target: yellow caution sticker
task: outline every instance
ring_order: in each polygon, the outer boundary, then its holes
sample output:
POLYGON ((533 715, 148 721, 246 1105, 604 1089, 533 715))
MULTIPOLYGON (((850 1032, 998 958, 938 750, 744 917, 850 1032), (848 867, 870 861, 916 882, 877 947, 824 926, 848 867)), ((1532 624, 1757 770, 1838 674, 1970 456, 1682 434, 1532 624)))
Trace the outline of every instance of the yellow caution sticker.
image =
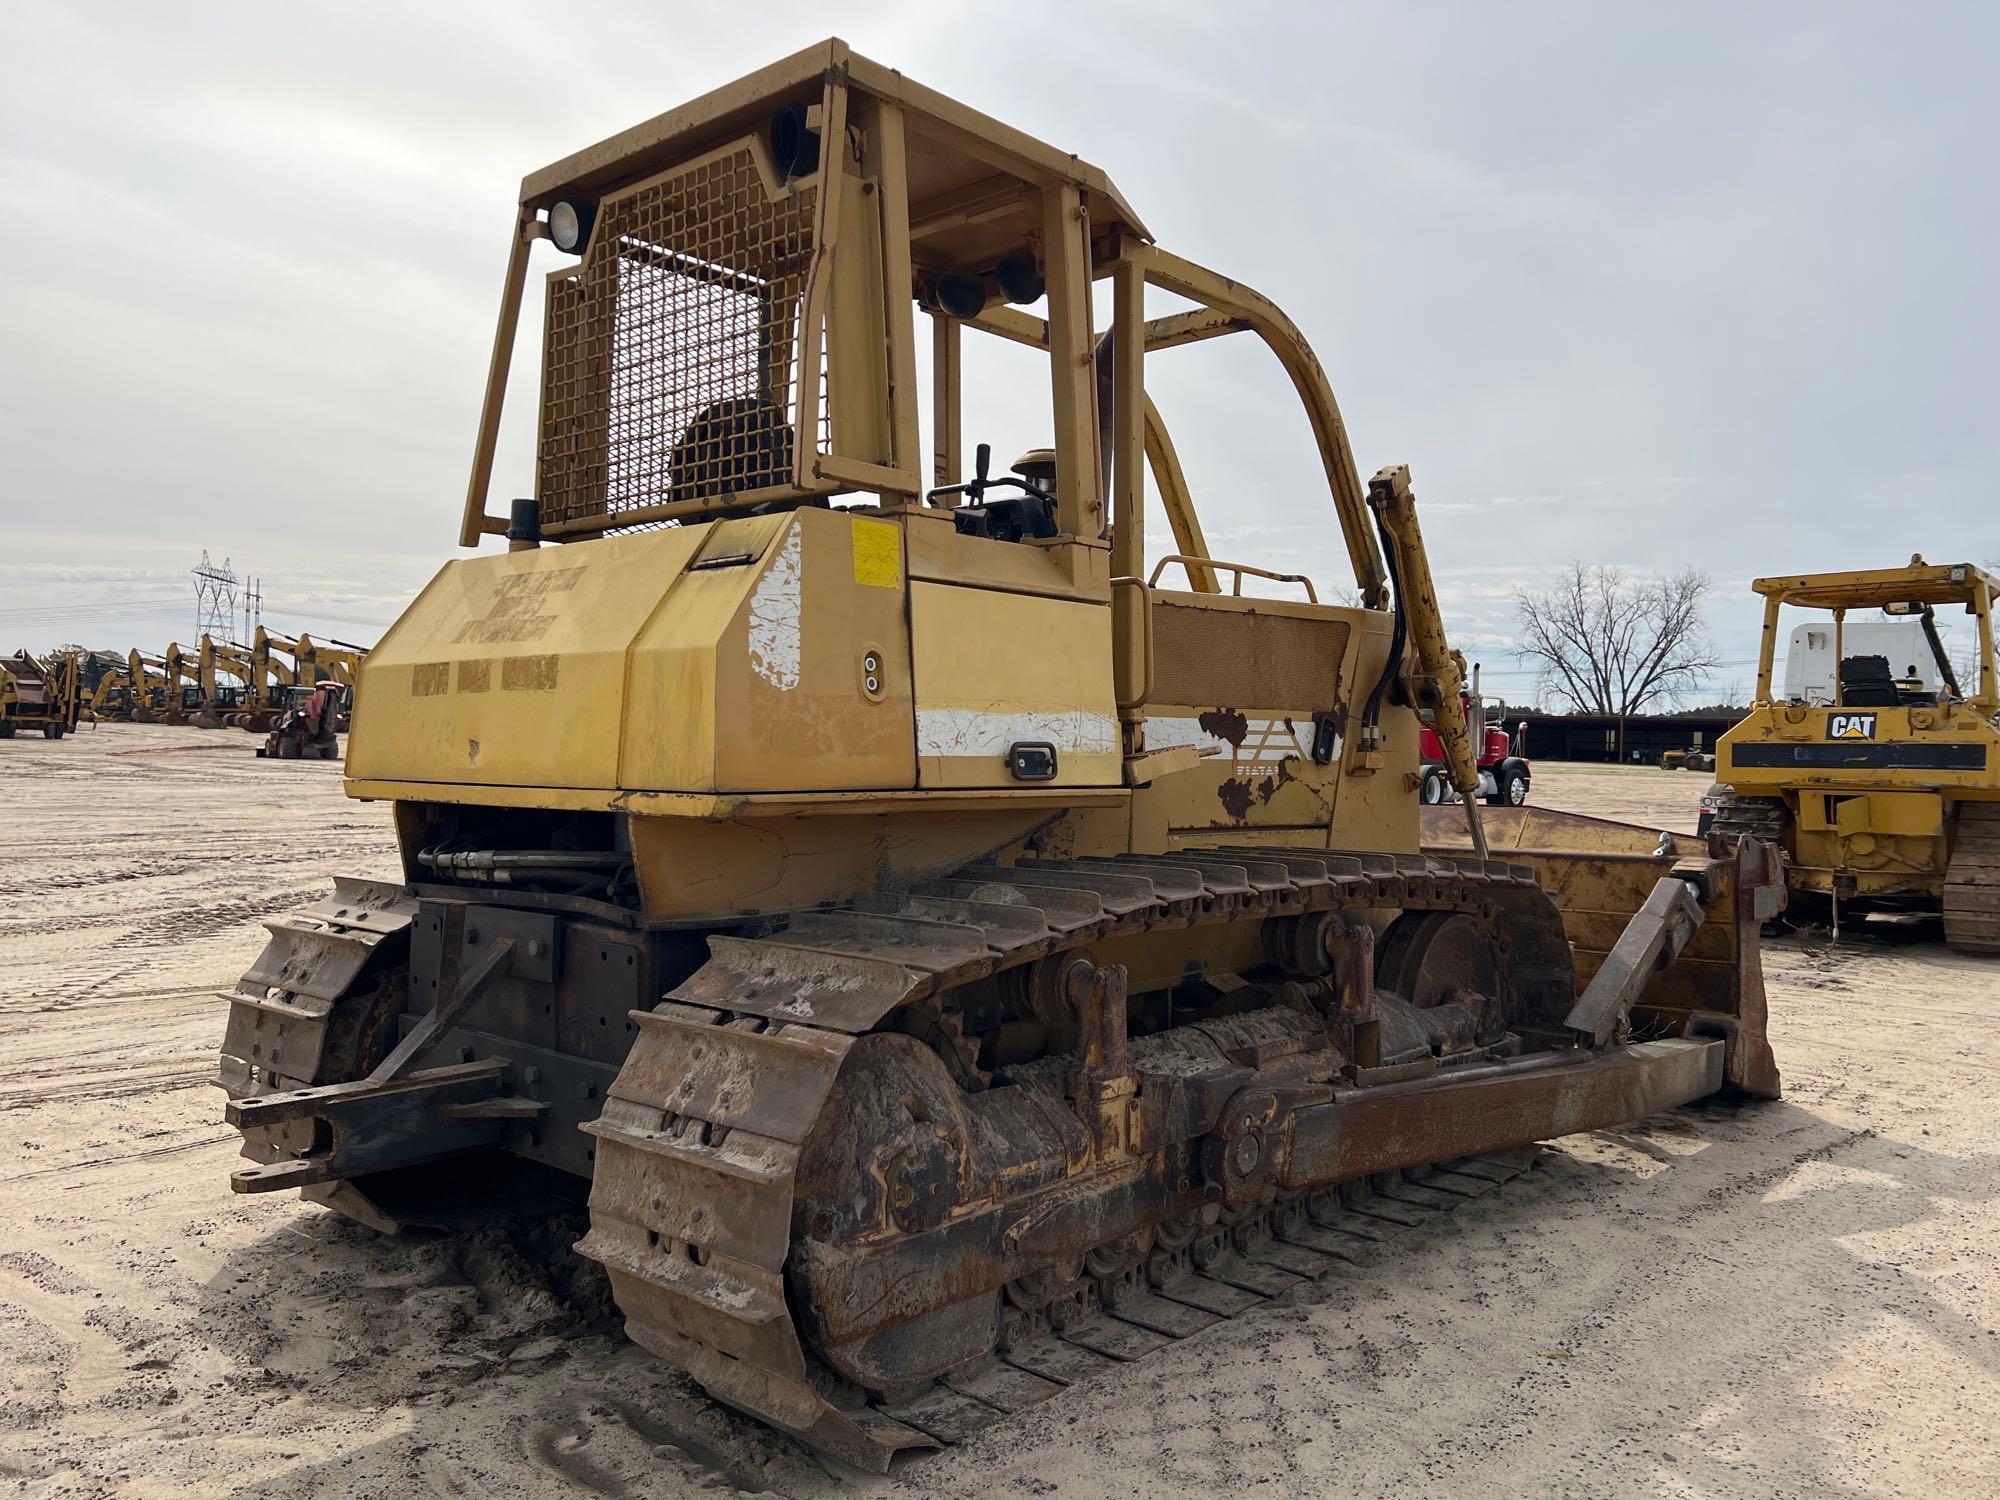
POLYGON ((857 584, 897 589, 901 583, 900 536, 898 527, 890 522, 857 519, 852 522, 854 575, 857 584))

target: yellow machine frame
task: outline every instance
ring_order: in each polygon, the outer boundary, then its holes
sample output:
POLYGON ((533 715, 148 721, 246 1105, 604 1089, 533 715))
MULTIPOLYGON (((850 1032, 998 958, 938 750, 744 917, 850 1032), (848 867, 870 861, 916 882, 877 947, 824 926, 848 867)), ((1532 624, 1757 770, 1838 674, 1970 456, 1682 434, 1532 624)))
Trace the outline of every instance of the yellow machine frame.
MULTIPOLYGON (((961 840, 931 840, 923 858, 948 865, 1067 812, 1101 828, 1105 848, 1167 847, 1229 827, 1318 828, 1318 843, 1415 851, 1416 809, 1400 798, 1352 798, 1335 831, 1339 779, 1414 772, 1415 720, 1393 708, 1375 730, 1356 710, 1388 654, 1387 568, 1331 385, 1297 327, 1255 290, 1160 249, 1105 174, 828 41, 525 179, 460 536, 465 546, 509 528, 485 503, 531 247, 550 235, 546 214, 560 196, 717 151, 810 88, 819 138, 853 142, 840 161, 843 192, 817 192, 802 363, 823 337, 832 420, 824 443, 797 442, 784 483, 732 495, 543 519, 538 540, 626 532, 617 578, 685 570, 673 632, 712 629, 684 615, 698 577, 718 620, 742 608, 755 572, 707 571, 723 556, 769 556, 796 527, 811 557, 819 532, 893 525, 878 551, 896 594, 845 584, 851 609, 885 608, 882 700, 915 699, 919 718, 971 713, 943 685, 974 680, 1016 715, 1076 715, 1089 724, 1047 788, 993 781, 998 761, 919 752, 915 768, 871 726, 871 704, 834 705, 819 691, 815 718, 828 745, 873 745, 818 787, 800 788, 790 750, 762 758, 754 745, 697 743, 664 762, 648 760, 669 694, 732 692, 707 666, 628 670, 619 634, 644 658, 683 664, 694 647, 642 634, 655 604, 608 579, 588 597, 558 587, 572 560, 515 555, 494 595, 468 602, 448 569, 366 664, 372 695, 412 704, 354 741, 351 792, 400 801, 616 810, 630 814, 650 911, 670 914, 674 899, 646 868, 739 866, 744 848, 852 846, 844 858, 784 859, 784 884, 758 896, 764 908, 828 899, 908 841, 899 820, 955 813, 953 794, 975 792, 961 840), (1242 331, 1276 354, 1308 414, 1364 609, 1239 597, 1244 568, 1210 559, 1167 428, 1145 390, 1145 356, 1242 331), (1047 318, 994 304, 965 319, 932 309, 934 451, 927 476, 943 487, 962 477, 961 338, 966 329, 1044 350, 1050 361, 1057 535, 1022 546, 976 543, 953 533, 951 508, 923 504, 912 291, 988 243, 1031 243, 1047 280, 1047 318), (1153 634, 1185 617, 1236 632, 1246 662, 1332 656, 1323 684, 1269 684, 1263 711, 1215 681, 1161 681, 1153 634), (1143 494, 1149 471, 1167 512, 1189 587, 1170 590, 1146 575, 1143 494), (999 638, 1054 645, 1008 683, 949 655, 943 643, 999 638), (532 654, 479 642, 526 596, 565 610, 532 654), (778 501, 860 490, 876 497, 867 521, 800 510, 793 521, 749 514, 778 501), (507 668, 528 682, 540 657, 562 661, 555 734, 529 731, 550 704, 505 694, 507 668), (1338 760, 1324 773, 1301 753, 1314 716, 1331 719, 1338 760), (1093 611, 1109 608, 1110 659, 1077 653, 1093 611), (938 178, 943 145, 984 172, 971 183, 938 178), (1145 318, 1149 285, 1197 304, 1192 310, 1145 318), (628 727, 620 751, 578 727, 622 719, 628 727), (447 704, 454 736, 478 751, 440 755, 447 704), (1092 318, 1093 293, 1109 282, 1108 328, 1092 318), (1234 711, 1249 719, 1210 734, 1201 719, 1234 711), (632 530, 674 521, 696 524, 640 538, 632 530), (908 629, 921 662, 887 638, 908 629), (836 838, 825 819, 865 815, 836 838)), ((1456 694, 1458 666, 1435 631, 1412 674, 1426 703, 1456 694)))
POLYGON ((1832 898, 1936 904, 1954 881, 1971 889, 1986 883, 1959 870, 1984 835, 1961 838, 1967 816, 1980 824, 2000 809, 2000 706, 1992 614, 2000 580, 1972 564, 1931 565, 1918 558, 1905 567, 1758 579, 1753 586, 1765 601, 1755 704, 1718 744, 1716 777, 1742 799, 1765 799, 1788 854, 1788 879, 1794 889, 1832 898), (1865 609, 1923 616, 1943 605, 1963 608, 1974 626, 1977 678, 1937 693, 1903 692, 1896 703, 1849 704, 1837 670, 1832 704, 1780 701, 1773 688, 1782 612, 1789 606, 1832 613, 1836 664, 1842 660, 1841 637, 1849 613, 1865 609))
POLYGON ((46 738, 58 739, 75 728, 84 704, 80 657, 72 651, 59 651, 41 659, 24 650, 0 662, 0 738, 11 738, 24 729, 39 729, 46 738))
POLYGON ((592 1182, 592 1231, 579 1250, 606 1265, 633 1335, 727 1400, 860 1464, 933 1440, 896 1400, 993 1350, 1000 1288, 1058 1329, 1104 1289, 1065 1290, 1113 1239, 1146 1258, 1153 1224, 1188 1219, 1194 1264, 1269 1202, 1619 1121, 1728 1087, 1775 1095, 1755 940, 1778 895, 1769 854, 1512 807, 1482 813, 1463 719, 1435 714, 1462 802, 1447 823, 1419 824, 1419 711, 1458 703, 1464 667, 1447 642, 1406 468, 1360 477, 1329 382, 1296 326, 1258 292, 1162 250, 1102 171, 827 41, 529 176, 522 187, 459 540, 505 535, 508 550, 447 562, 362 663, 346 790, 393 803, 404 880, 355 882, 285 923, 233 993, 219 1076, 252 1163, 231 1174, 238 1192, 299 1188, 369 1223, 398 1222, 378 1193, 393 1170, 497 1146, 592 1182), (1360 603, 1323 603, 1308 580, 1210 555, 1145 370, 1150 356, 1242 331, 1272 350, 1306 410, 1360 603), (969 481, 961 399, 967 329, 1045 354, 1052 441, 996 480, 980 445, 969 481), (545 239, 571 258, 546 275, 535 484, 502 518, 486 505, 532 247, 545 239), (1174 538, 1148 572, 1143 500, 1150 471, 1174 538), (931 316, 932 389, 916 382, 918 309, 931 316), (1193 305, 1149 318, 1148 287, 1193 305))

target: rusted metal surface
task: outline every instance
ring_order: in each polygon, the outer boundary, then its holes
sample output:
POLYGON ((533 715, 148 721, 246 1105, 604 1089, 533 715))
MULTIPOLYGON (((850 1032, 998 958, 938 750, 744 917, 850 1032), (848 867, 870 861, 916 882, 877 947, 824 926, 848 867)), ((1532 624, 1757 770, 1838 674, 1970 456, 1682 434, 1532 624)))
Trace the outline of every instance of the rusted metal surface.
POLYGON ((270 941, 233 990, 219 996, 231 1004, 217 1081, 235 1096, 351 1079, 372 1066, 390 1042, 389 1029, 401 996, 369 981, 393 970, 406 956, 418 902, 399 888, 344 878, 336 880, 334 894, 295 916, 267 923, 270 941))
MULTIPOLYGON (((1474 1002, 1467 981, 1505 989, 1515 1018, 1555 1026, 1576 995, 1558 915, 1524 869, 1453 858, 1360 858, 1226 851, 973 869, 949 882, 950 895, 1024 893, 1009 923, 958 923, 949 968, 889 973, 890 989, 944 993, 1045 951, 1060 921, 1071 952, 1137 925, 1271 922, 1290 965, 1323 991, 1271 989, 1294 1004, 1133 1038, 1122 970, 1072 966, 1042 1014, 1068 1012, 1076 1053, 988 1074, 976 1093, 946 1063, 956 1033, 928 1042, 821 1028, 841 1013, 828 1002, 828 944, 858 931, 853 913, 824 913, 766 939, 719 941, 715 962, 675 991, 676 1003, 725 1001, 697 1021, 648 1017, 599 1135, 595 1229, 583 1248, 610 1268, 636 1339, 713 1375, 716 1352, 776 1351, 757 1390, 734 1368, 716 1393, 810 1439, 823 1421, 844 1424, 840 1451, 882 1463, 914 1431, 949 1441, 965 1419, 948 1376, 1044 1339, 1117 1347, 1137 1330, 1179 1337, 1202 1302, 1226 1309, 1296 1281, 1296 1272, 1245 1257, 1212 1216, 1216 1208, 1317 1233, 1302 1203, 1343 1181, 1619 1120, 1714 1090, 1729 1046, 1719 1039, 1652 1044, 1652 1051, 1569 1049, 1511 1058, 1495 1016, 1474 1002), (1420 923, 1390 947, 1431 1015, 1463 1014, 1396 1074, 1401 1082, 1353 1083, 1354 1063, 1378 1061, 1381 1006, 1409 1004, 1374 989, 1375 930, 1358 916, 1392 901, 1420 923), (796 1225, 782 1264, 800 1329, 774 1345, 764 1284, 736 1266, 775 1268, 777 1224, 796 1225), (1513 936, 1504 956, 1469 965, 1455 924, 1482 910, 1513 936), (782 1028, 803 1074, 772 1052, 787 982, 807 993, 818 1024, 782 1028), (801 1397, 793 1349, 839 1376, 817 1407, 801 1397), (787 1079, 783 1111, 743 1103, 761 1067, 787 1079), (1034 891, 1093 897, 1061 914, 1019 920, 1034 891), (714 1322, 732 1297, 764 1331, 754 1338, 714 1322), (759 986, 749 1013, 727 1007, 728 987, 751 976, 759 986), (754 1149, 765 1171, 726 1165, 720 1150, 754 1149), (917 1406, 885 1394, 942 1380, 917 1406), (683 1244, 709 1256, 694 1279, 683 1244), (707 1205, 707 1228, 694 1224, 687 1203, 707 1205), (796 1170, 778 1181, 788 1147, 796 1170)), ((883 926, 907 957, 924 932, 883 926)), ((1319 1252, 1287 1241, 1293 1259, 1319 1252)))
MULTIPOLYGON (((1249 1083, 1222 1109, 1210 1138, 1224 1145, 1251 1140, 1273 1165, 1262 1190, 1235 1207, 1304 1213, 1304 1198, 1334 1186, 1567 1133, 1620 1123, 1712 1093, 1720 1086, 1723 1042, 1665 1040, 1604 1055, 1578 1054, 1565 1061, 1497 1063, 1459 1078, 1373 1088, 1335 1087, 1322 1100, 1292 1105, 1275 1089, 1249 1083)), ((1028 1299, 1011 1284, 1101 1245, 1111 1249, 1108 1265, 1133 1246, 1171 1248, 1180 1222, 1198 1239, 1214 1229, 1198 1222, 1212 1184, 1181 1180, 1172 1161, 1146 1160, 1125 1171, 1106 1170, 968 1213, 926 1231, 887 1239, 817 1268, 826 1279, 807 1299, 815 1330, 834 1345, 834 1355, 964 1298, 1005 1292, 1011 1304, 1028 1299)), ((1180 1263, 1150 1266, 1148 1284, 1172 1294, 1180 1263)), ((1250 1162, 1223 1163, 1231 1172, 1250 1162)))
POLYGON ((1655 972, 1675 959, 1704 919, 1695 884, 1670 875, 1656 884, 1650 896, 1605 957, 1565 1021, 1600 1045, 1610 1040, 1619 1027, 1629 1021, 1629 1009, 1655 972))
POLYGON ((503 936, 490 942, 468 968, 463 969, 452 988, 439 996, 434 1004, 369 1074, 369 1082, 381 1086, 392 1082, 408 1069, 412 1061, 438 1040, 515 960, 516 948, 513 938, 503 936))
MULTIPOLYGON (((1730 1086, 1755 1097, 1778 1097, 1781 1080, 1766 1035, 1766 1005, 1758 943, 1761 925, 1784 908, 1784 881, 1779 851, 1754 839, 1711 851, 1708 840, 1539 807, 1496 807, 1487 810, 1488 839, 1495 851, 1527 868, 1556 904, 1573 950, 1578 985, 1588 988, 1662 878, 1690 880, 1700 894, 1703 918, 1671 964, 1651 969, 1628 1007, 1634 1033, 1652 1036, 1717 1035, 1730 1039, 1725 1075, 1730 1086)), ((1442 855, 1466 848, 1463 830, 1452 808, 1424 808, 1422 830, 1426 850, 1442 855)))
MULTIPOLYGON (((714 936, 709 959, 656 1006, 632 1009, 630 1048, 596 1120, 591 1233, 578 1248, 605 1266, 633 1337, 735 1404, 846 1460, 878 1468, 907 1447, 960 1440, 1007 1403, 1038 1398, 1094 1361, 1132 1358, 1253 1305, 1479 1184, 1476 1164, 1424 1183, 1393 1175, 1636 1116, 1736 1084, 1773 1087, 1754 972, 1728 989, 1728 1007, 1678 1013, 1671 1037, 1628 1045, 1619 1008, 1654 1026, 1668 1016, 1647 977, 1726 916, 1725 948, 1741 965, 1766 877, 1753 847, 1721 861, 1673 848, 1574 857, 1557 889, 1575 900, 1645 877, 1671 892, 1593 971, 1611 1003, 1578 1019, 1565 911, 1534 880, 1534 849, 1514 862, 1219 847, 1164 855, 992 865, 793 920, 762 938, 714 936), (1268 968, 1214 981, 1236 1003, 1142 1026, 1122 966, 1092 958, 1102 942, 1234 928, 1257 931, 1268 968), (1041 1028, 1047 1039, 1017 1063, 994 1051, 1007 1026, 1041 1028)), ((417 935, 422 971, 443 976, 428 1006, 406 1000, 404 1044, 370 1076, 297 1087, 231 1104, 252 1160, 236 1187, 354 1194, 365 1217, 367 1174, 460 1151, 513 1146, 538 1125, 551 1085, 519 1060, 490 1055, 410 1073, 473 1016, 532 1015, 535 995, 571 985, 554 954, 615 953, 621 935, 569 918, 597 947, 553 944, 559 914, 385 899, 353 888, 309 920, 282 923, 239 998, 239 1015, 354 1011, 377 944, 417 935)))
POLYGON ((797 1165, 797 1148, 787 1143, 740 1133, 715 1150, 702 1150, 700 1141, 683 1144, 680 1130, 616 1124, 609 1112, 589 1127, 591 1135, 632 1149, 609 1152, 593 1183, 593 1198, 606 1215, 632 1221, 652 1212, 662 1237, 678 1243, 703 1245, 722 1255, 778 1271, 788 1255, 791 1225, 789 1181, 797 1165))
MULTIPOLYGON (((1722 1020, 1710 1015, 1699 1018, 1700 1029, 1728 1037, 1732 1043, 1726 1058, 1725 1076, 1733 1088, 1752 1097, 1776 1099, 1781 1093, 1781 1076, 1767 1036, 1768 1007, 1762 972, 1760 944, 1762 924, 1784 908, 1785 891, 1782 853, 1774 846, 1746 842, 1739 846, 1720 895, 1707 908, 1711 925, 1717 923, 1726 912, 1731 948, 1733 1016, 1722 1020)), ((1687 1023, 1692 1030, 1697 1019, 1688 1015, 1687 1023)))
POLYGON ((671 999, 689 1004, 723 1007, 773 1020, 815 1024, 853 1033, 864 1032, 927 985, 923 975, 901 963, 854 954, 832 954, 816 949, 774 950, 767 945, 725 936, 710 939, 711 961, 670 994, 671 999))
POLYGON ((801 1026, 762 1031, 733 1026, 701 1027, 640 1011, 640 1038, 621 1073, 614 1096, 648 1101, 681 1116, 694 1116, 726 1130, 742 1129, 792 1143, 802 1140, 815 1119, 850 1038, 801 1026))
MULTIPOLYGON (((231 1173, 233 1191, 251 1193, 357 1177, 493 1146, 512 1122, 507 1116, 470 1113, 464 1107, 494 1100, 500 1089, 505 1062, 494 1059, 422 1071, 398 1078, 363 1080, 230 1101, 225 1117, 252 1142, 281 1140, 287 1127, 307 1125, 311 1144, 305 1155, 279 1154, 272 1160, 231 1173)), ((547 1106, 522 1100, 528 1119, 547 1106)))
POLYGON ((1609 1053, 1550 1057, 1544 1053, 1452 1077, 1347 1092, 1329 1105, 1301 1116, 1284 1186, 1302 1190, 1317 1182, 1398 1169, 1625 1122, 1717 1092, 1722 1083, 1724 1044, 1719 1041, 1676 1040, 1637 1044, 1609 1053))

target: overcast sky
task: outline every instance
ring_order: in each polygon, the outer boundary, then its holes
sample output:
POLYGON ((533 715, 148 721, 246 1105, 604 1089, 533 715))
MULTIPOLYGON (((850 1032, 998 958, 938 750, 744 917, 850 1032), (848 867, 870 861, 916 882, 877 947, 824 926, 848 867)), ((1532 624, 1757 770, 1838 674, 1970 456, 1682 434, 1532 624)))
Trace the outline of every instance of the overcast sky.
MULTIPOLYGON (((452 550, 513 206, 524 173, 827 34, 1105 168, 1167 247, 1246 281, 1280 301, 1315 344, 1341 402, 1361 470, 1409 462, 1455 637, 1511 690, 1532 685, 1508 655, 1512 591, 1575 559, 1664 572, 1694 563, 1714 575, 1718 690, 1749 679, 1756 625, 1747 580, 1763 573, 2000 556, 1995 409, 1999 8, 1983 5, 1015 4, 954 20, 951 7, 631 4, 158 5, 12 0, 0 10, 0 197, 8 205, 0 262, 0 650, 72 640, 121 649, 193 636, 191 568, 203 550, 261 578, 273 626, 370 641, 452 550)), ((1148 361, 1216 553, 1345 582, 1343 557, 1295 398, 1268 355, 1230 339, 1148 361)), ((1008 455, 1048 436, 1005 359, 973 382, 965 429, 1008 455)), ((517 419, 495 494, 526 493, 528 446, 517 419)))

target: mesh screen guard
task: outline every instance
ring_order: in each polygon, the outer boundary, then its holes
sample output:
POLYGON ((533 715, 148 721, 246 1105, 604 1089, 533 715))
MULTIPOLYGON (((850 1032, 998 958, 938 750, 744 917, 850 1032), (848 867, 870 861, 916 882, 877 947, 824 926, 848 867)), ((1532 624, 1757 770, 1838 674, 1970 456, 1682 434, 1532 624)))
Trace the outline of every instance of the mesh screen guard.
POLYGON ((1239 611, 1161 599, 1153 603, 1154 686, 1149 701, 1158 704, 1302 714, 1335 707, 1340 701, 1340 674, 1351 629, 1347 621, 1336 618, 1301 618, 1254 610, 1239 611))
POLYGON ((603 200, 586 257, 548 279, 537 488, 544 525, 616 529, 621 515, 670 502, 711 503, 745 492, 792 487, 799 429, 822 450, 828 445, 824 362, 801 393, 801 338, 814 243, 817 182, 784 183, 756 142, 745 139, 603 200))

